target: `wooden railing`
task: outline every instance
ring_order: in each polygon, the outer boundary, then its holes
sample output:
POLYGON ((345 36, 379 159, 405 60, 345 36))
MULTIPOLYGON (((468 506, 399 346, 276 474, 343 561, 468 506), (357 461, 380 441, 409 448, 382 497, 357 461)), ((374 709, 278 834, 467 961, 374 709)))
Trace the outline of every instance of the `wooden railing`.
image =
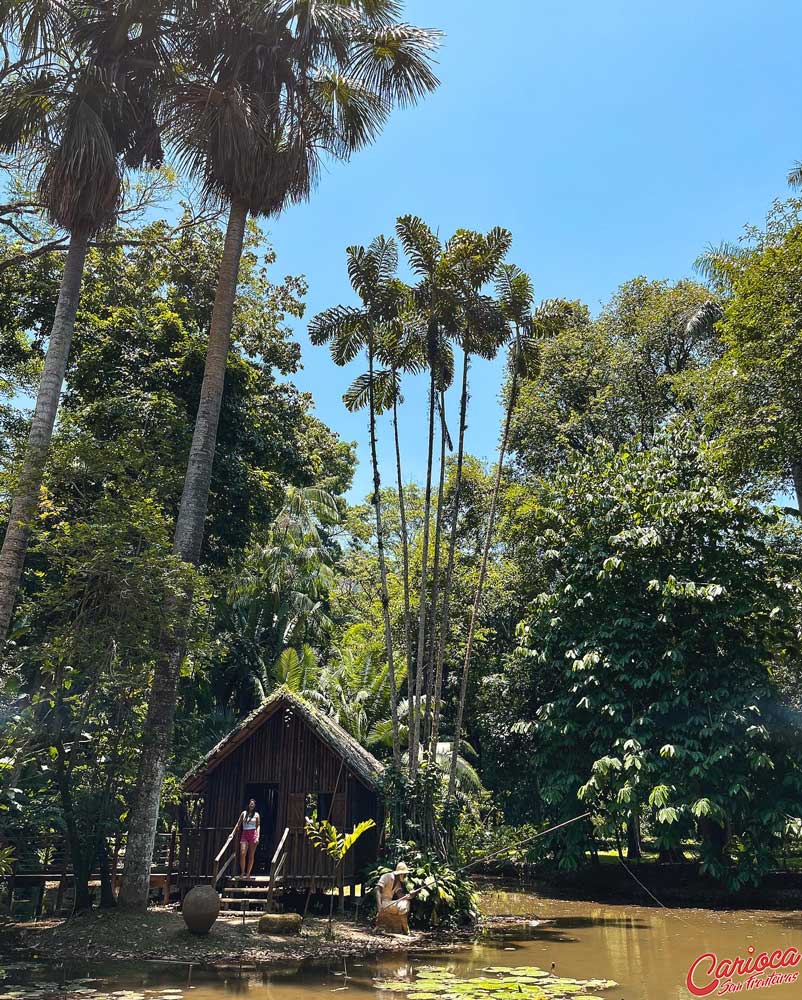
POLYGON ((215 859, 220 852, 219 846, 229 835, 229 828, 209 827, 192 828, 183 828, 180 834, 180 846, 178 868, 181 876, 196 877, 209 877, 214 871, 215 859))
MULTIPOLYGON (((217 886, 225 876, 233 874, 233 867, 236 861, 236 840, 230 827, 182 828, 179 835, 176 868, 182 880, 211 880, 217 886)), ((312 883, 323 890, 336 886, 339 874, 333 862, 314 848, 303 829, 288 827, 282 831, 268 869, 272 881, 282 886, 312 883)), ((347 882, 352 873, 346 862, 343 872, 347 882)))
POLYGON ((234 849, 225 861, 222 860, 235 838, 240 824, 238 822, 229 834, 227 839, 222 847, 215 857, 212 870, 213 884, 216 888, 216 886, 236 857, 236 849, 234 849))
POLYGON ((274 891, 282 870, 287 859, 287 853, 285 846, 290 832, 289 828, 285 828, 284 832, 277 847, 271 862, 270 871, 270 877, 267 901, 267 908, 270 913, 273 909, 273 901, 274 891))

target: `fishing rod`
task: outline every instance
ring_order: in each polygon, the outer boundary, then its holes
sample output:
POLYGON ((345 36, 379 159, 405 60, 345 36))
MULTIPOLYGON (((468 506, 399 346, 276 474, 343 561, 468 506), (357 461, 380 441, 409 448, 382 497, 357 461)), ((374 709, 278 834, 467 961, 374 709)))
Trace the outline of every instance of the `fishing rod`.
POLYGON ((463 872, 477 864, 490 860, 501 855, 515 850, 533 841, 556 831, 572 824, 578 821, 591 816, 591 812, 587 811, 582 814, 553 826, 521 841, 492 853, 482 856, 466 865, 456 870, 456 874, 463 872))
MULTIPOLYGON (((494 852, 481 856, 468 864, 455 870, 455 874, 459 874, 478 864, 515 850, 531 842, 591 816, 591 812, 587 811, 582 814, 562 822, 523 840, 494 852)), ((435 876, 429 876, 423 885, 399 898, 396 902, 412 899, 416 895, 425 889, 431 888, 436 882, 435 876)))

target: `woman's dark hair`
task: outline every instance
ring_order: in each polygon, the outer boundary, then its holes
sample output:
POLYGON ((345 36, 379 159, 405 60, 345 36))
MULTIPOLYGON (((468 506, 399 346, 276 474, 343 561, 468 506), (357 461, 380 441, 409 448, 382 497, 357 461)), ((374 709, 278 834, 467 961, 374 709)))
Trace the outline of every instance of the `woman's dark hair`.
POLYGON ((246 808, 246 815, 251 816, 255 814, 257 810, 257 805, 255 799, 251 798, 248 802, 246 808), (251 803, 253 803, 253 810, 250 809, 251 803))

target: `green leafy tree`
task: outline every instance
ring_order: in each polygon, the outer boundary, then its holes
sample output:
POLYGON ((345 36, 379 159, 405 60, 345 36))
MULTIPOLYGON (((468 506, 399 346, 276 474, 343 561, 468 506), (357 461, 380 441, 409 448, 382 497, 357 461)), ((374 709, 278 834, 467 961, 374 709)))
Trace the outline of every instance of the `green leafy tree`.
POLYGON ((526 372, 527 359, 532 366, 532 355, 536 353, 537 341, 552 335, 571 313, 570 305, 563 303, 545 303, 533 312, 533 289, 529 277, 514 265, 501 265, 497 270, 497 287, 503 316, 510 325, 514 335, 509 355, 510 382, 495 477, 468 629, 456 716, 449 780, 449 796, 453 797, 456 791, 459 750, 474 640, 480 613, 491 547, 494 539, 495 519, 498 506, 513 414, 518 401, 518 393, 521 374, 526 372))
MULTIPOLYGON (((777 712, 776 670, 798 657, 800 534, 776 509, 763 509, 755 492, 732 493, 721 483, 708 446, 689 426, 680 424, 657 436, 651 449, 613 448, 602 443, 522 499, 514 517, 523 542, 517 557, 542 562, 545 582, 520 627, 521 652, 508 663, 504 684, 505 711, 519 719, 510 736, 529 757, 540 796, 550 817, 563 820, 577 812, 579 796, 594 812, 604 834, 612 835, 621 823, 641 817, 650 824, 662 851, 676 851, 687 837, 700 839, 702 868, 734 887, 760 877, 771 863, 788 816, 798 816, 802 807, 802 776, 795 747, 800 737, 777 712)), ((561 836, 558 846, 562 866, 578 864, 588 832, 573 826, 561 836)))
MULTIPOLYGON (((4 833, 15 842, 40 844, 50 825, 66 839, 75 875, 76 910, 90 906, 89 875, 97 863, 104 878, 104 902, 114 902, 108 874, 107 841, 120 831, 125 801, 136 774, 138 735, 155 645, 162 622, 161 605, 164 592, 184 586, 187 569, 170 556, 169 518, 147 481, 129 473, 124 455, 114 456, 64 427, 57 438, 47 484, 63 486, 51 496, 45 487, 32 545, 32 562, 37 568, 37 590, 21 601, 19 616, 22 623, 10 652, 18 693, 25 693, 25 738, 13 750, 23 749, 27 766, 20 769, 19 788, 3 821, 4 833), (83 504, 73 502, 76 492, 85 491, 83 504)), ((204 615, 195 614, 192 625, 193 648, 201 650, 204 615)), ((204 593, 202 580, 193 582, 199 603, 204 593)))
POLYGON ((737 481, 763 479, 771 490, 794 490, 798 508, 802 510, 802 432, 798 416, 799 407, 802 315, 797 296, 799 268, 802 263, 802 201, 797 199, 773 205, 763 228, 748 227, 739 245, 718 247, 704 255, 698 263, 724 298, 723 316, 717 328, 725 349, 709 369, 689 374, 685 388, 704 414, 723 471, 737 481))
POLYGON ((331 623, 327 613, 329 593, 334 583, 332 552, 321 532, 339 521, 339 512, 334 498, 319 489, 290 487, 287 492, 287 502, 268 531, 266 541, 251 548, 234 572, 234 578, 225 600, 222 621, 225 631, 221 638, 226 648, 222 661, 214 670, 215 685, 225 704, 234 696, 237 712, 243 716, 260 704, 279 682, 295 681, 298 668, 302 667, 308 687, 316 675, 308 672, 307 655, 293 661, 290 654, 329 630, 331 623))
MULTIPOLYGON (((491 279, 509 249, 511 237, 507 230, 496 229, 485 235, 460 229, 445 245, 421 218, 408 214, 397 221, 396 231, 411 268, 419 280, 413 291, 413 303, 421 317, 424 356, 430 371, 426 489, 424 514, 415 673, 411 698, 412 720, 409 745, 410 777, 414 779, 418 764, 423 716, 423 686, 426 663, 427 608, 435 417, 438 399, 441 428, 441 458, 434 538, 434 582, 431 613, 429 682, 425 706, 430 727, 437 663, 442 661, 437 650, 436 608, 439 580, 437 572, 441 538, 446 439, 444 394, 453 379, 454 357, 452 340, 463 346, 462 384, 460 398, 460 424, 456 482, 460 484, 468 401, 468 374, 471 354, 492 358, 505 338, 506 327, 496 303, 482 291, 491 279)), ((450 588, 446 582, 440 635, 442 642, 446 641, 450 588)), ((453 572, 453 519, 446 581, 453 572)))
POLYGON ((718 314, 710 289, 686 279, 673 284, 639 277, 623 284, 595 321, 584 306, 574 302, 571 319, 542 344, 538 353, 538 365, 520 381, 518 404, 511 429, 511 447, 520 479, 555 473, 573 453, 591 450, 600 436, 617 447, 638 435, 645 446, 667 421, 690 406, 684 381, 690 371, 705 371, 720 350, 714 327, 718 314))
POLYGON ((159 3, 139 0, 133 3, 116 2, 78 10, 74 5, 11 3, 0 9, 0 28, 17 55, 16 61, 6 65, 0 90, 0 150, 20 156, 38 175, 38 201, 52 223, 71 235, 32 419, 0 555, 0 638, 8 631, 24 564, 69 355, 89 240, 113 224, 120 205, 124 169, 159 164, 163 157, 156 116, 165 69, 165 23, 159 3))

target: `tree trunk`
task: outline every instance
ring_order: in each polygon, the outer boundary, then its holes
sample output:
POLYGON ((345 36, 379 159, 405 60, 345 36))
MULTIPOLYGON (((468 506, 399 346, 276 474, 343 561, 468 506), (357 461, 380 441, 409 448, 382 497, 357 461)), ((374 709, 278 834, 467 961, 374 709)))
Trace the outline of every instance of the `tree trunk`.
POLYGON ((102 836, 98 842, 98 848, 97 853, 100 878, 100 907, 103 909, 112 909, 116 908, 116 902, 111 873, 106 838, 102 836))
POLYGON ((627 822, 626 830, 627 834, 627 860, 640 860, 641 856, 640 830, 639 818, 636 814, 630 818, 627 822))
POLYGON ((21 579, 33 520, 37 512, 44 469, 48 455, 71 345, 87 250, 87 238, 73 235, 68 249, 40 385, 22 466, 15 491, 0 557, 0 643, 5 639, 10 625, 17 593, 21 579))
POLYGON ((91 896, 89 888, 90 863, 84 848, 74 810, 70 780, 70 771, 67 766, 65 750, 59 737, 57 759, 55 772, 65 830, 73 872, 74 898, 73 912, 81 912, 91 909, 91 896))
POLYGON ((495 517, 501 486, 504 460, 509 439, 509 433, 518 393, 519 377, 518 356, 513 350, 513 378, 499 451, 498 463, 477 585, 469 624, 457 711, 449 775, 448 800, 453 800, 456 790, 457 762, 459 753, 464 712, 476 624, 480 608, 493 534, 495 517))
POLYGON ((434 688, 435 699, 430 747, 430 754, 435 753, 439 735, 439 727, 442 704, 442 693, 445 650, 449 638, 450 618, 450 599, 455 560, 456 545, 464 459, 464 444, 467 419, 469 357, 466 350, 464 355, 460 407, 460 419, 456 474, 448 558, 444 587, 440 639, 438 646, 434 688))
POLYGON ((791 469, 796 501, 798 510, 802 513, 802 462, 795 461, 791 463, 791 469))
POLYGON ((430 636, 426 661, 426 701, 423 731, 423 746, 428 749, 432 730, 432 708, 435 680, 435 666, 437 657, 438 635, 437 609, 439 598, 439 586, 441 551, 441 540, 443 517, 443 504, 445 477, 447 440, 448 436, 445 415, 445 394, 441 389, 439 406, 441 430, 437 509, 435 523, 435 540, 432 570, 431 613, 430 636))
MULTIPOLYGON (((148 901, 151 863, 157 827, 161 790, 172 741, 180 668, 184 653, 187 618, 191 609, 192 593, 187 591, 180 595, 170 594, 165 598, 165 617, 144 726, 137 782, 131 805, 123 878, 119 898, 120 905, 129 910, 145 910, 148 901)), ((202 387, 174 540, 174 553, 187 563, 196 564, 200 558, 226 368, 247 213, 245 204, 231 203, 212 318, 202 387)))
POLYGON ((410 733, 410 758, 409 762, 410 778, 414 779, 417 773, 420 732, 420 705, 423 675, 423 663, 425 651, 428 557, 431 507, 436 389, 436 375, 433 367, 430 380, 428 441, 423 538, 419 600, 418 631, 416 657, 416 669, 410 733))
POLYGON ((175 533, 174 552, 187 562, 197 565, 201 554, 220 412, 222 401, 241 257, 248 209, 242 202, 231 204, 212 318, 201 393, 175 533))
POLYGON ((377 536, 377 546, 381 585, 381 602, 384 627, 390 691, 393 761, 396 769, 400 769, 401 757, 399 737, 397 694, 394 660, 392 628, 390 619, 388 587, 384 544, 382 512, 380 490, 381 485, 376 442, 376 414, 375 410, 373 341, 371 332, 368 348, 369 362, 369 383, 368 387, 369 403, 370 443, 373 478, 373 499, 377 536))
MULTIPOLYGON (((409 695, 407 706, 411 705, 411 683, 413 679, 409 572, 409 545, 405 498, 402 474, 401 455, 398 426, 397 396, 394 392, 393 401, 393 419, 397 482, 402 549, 404 614, 404 633, 406 657, 406 669, 409 695)), ((409 727, 409 712, 408 714, 408 729, 409 727)))
POLYGON ((730 832, 727 826, 707 817, 701 817, 698 822, 698 828, 704 845, 712 856, 719 861, 725 861, 727 847, 730 837, 730 832))

